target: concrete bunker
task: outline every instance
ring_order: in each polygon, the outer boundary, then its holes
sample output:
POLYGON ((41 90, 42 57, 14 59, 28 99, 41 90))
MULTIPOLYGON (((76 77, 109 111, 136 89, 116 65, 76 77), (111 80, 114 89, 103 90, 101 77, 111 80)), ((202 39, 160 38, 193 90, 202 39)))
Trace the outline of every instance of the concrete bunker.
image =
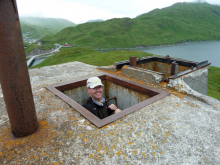
POLYGON ((133 112, 164 97, 170 94, 164 91, 152 88, 148 86, 144 85, 128 80, 126 80, 120 77, 108 74, 97 75, 101 79, 103 84, 104 84, 103 95, 106 99, 110 99, 108 103, 114 102, 116 101, 117 106, 122 110, 121 112, 107 117, 108 118, 100 119, 94 115, 82 106, 86 101, 90 97, 86 90, 86 82, 89 77, 76 81, 69 82, 56 85, 53 85, 46 87, 51 91, 71 106, 85 117, 91 122, 98 127, 101 127, 116 120, 133 112))
POLYGON ((121 74, 129 77, 137 79, 146 83, 151 83, 156 85, 162 82, 166 82, 172 87, 174 81, 178 81, 184 84, 195 91, 206 95, 208 86, 208 66, 211 64, 207 62, 209 61, 205 61, 198 63, 199 62, 190 61, 179 59, 175 59, 168 56, 164 57, 154 56, 139 58, 137 59, 130 56, 130 61, 123 61, 115 63, 114 66, 106 68, 102 67, 100 69, 115 71, 121 71, 121 74))

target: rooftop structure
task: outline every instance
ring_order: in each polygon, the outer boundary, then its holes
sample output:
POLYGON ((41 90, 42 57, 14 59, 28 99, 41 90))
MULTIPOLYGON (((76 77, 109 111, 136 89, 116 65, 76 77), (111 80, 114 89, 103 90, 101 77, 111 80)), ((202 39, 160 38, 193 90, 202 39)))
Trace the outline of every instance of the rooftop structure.
MULTIPOLYGON (((140 58, 134 61, 124 61, 115 63, 113 66, 107 67, 100 67, 101 70, 111 71, 116 72, 120 71, 122 75, 142 81, 145 83, 152 83, 156 85, 163 82, 167 82, 169 87, 175 88, 179 86, 183 86, 180 88, 185 88, 184 91, 187 89, 191 89, 191 92, 195 92, 207 95, 208 79, 208 66, 211 64, 207 62, 209 61, 204 61, 200 63, 196 62, 179 59, 175 59, 168 56, 167 57, 153 56, 148 57, 140 58)), ((190 94, 189 92, 186 94, 190 94)))
MULTIPOLYGON (((150 83, 145 83, 153 88, 163 90, 171 94, 138 110, 110 123, 103 127, 99 128, 92 123, 75 109, 54 94, 46 88, 51 85, 81 80, 89 76, 104 74, 107 72, 99 71, 96 66, 87 65, 79 62, 73 62, 64 64, 33 69, 29 70, 30 77, 35 105, 39 126, 37 132, 29 136, 22 138, 16 138, 11 135, 11 130, 6 109, 3 98, 2 91, 0 90, 0 160, 0 164, 151 164, 218 164, 220 161, 219 143, 220 139, 219 132, 220 125, 219 121, 220 115, 220 101, 202 94, 193 96, 179 92, 170 87, 164 82, 156 84, 150 83)), ((118 71, 111 73, 130 81, 144 85, 142 81, 127 77, 118 71)))

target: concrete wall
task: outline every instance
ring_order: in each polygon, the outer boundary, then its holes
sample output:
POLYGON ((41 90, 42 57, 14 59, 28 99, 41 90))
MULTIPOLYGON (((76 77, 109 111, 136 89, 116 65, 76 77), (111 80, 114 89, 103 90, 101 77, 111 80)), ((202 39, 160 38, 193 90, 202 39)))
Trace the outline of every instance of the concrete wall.
POLYGON ((96 68, 99 69, 106 71, 110 71, 115 72, 117 71, 116 66, 112 65, 110 66, 101 66, 96 68))
POLYGON ((149 98, 150 97, 145 94, 140 93, 124 87, 113 83, 109 81, 106 81, 106 98, 111 98, 116 97, 117 99, 117 104, 118 108, 122 110, 132 106, 149 98))
POLYGON ((129 77, 134 78, 138 80, 142 81, 146 83, 150 83, 157 84, 163 81, 164 77, 164 74, 162 74, 149 70, 142 70, 137 68, 127 67, 129 66, 124 66, 123 68, 122 66, 121 73, 124 75, 129 77))
POLYGON ((171 64, 163 63, 159 62, 155 62, 154 65, 154 71, 160 72, 165 74, 165 78, 169 78, 167 77, 171 76, 171 64))
POLYGON ((178 78, 173 79, 169 79, 169 86, 181 92, 186 93, 190 95, 195 95, 193 91, 206 95, 207 95, 208 83, 208 66, 206 67, 201 69, 195 70, 195 71, 185 75, 178 78))
POLYGON ((190 69, 190 67, 187 67, 178 65, 178 73, 181 73, 182 72, 190 69))
MULTIPOLYGON (((172 64, 162 63, 163 62, 152 61, 154 62, 150 62, 139 65, 137 67, 145 69, 147 69, 157 72, 163 73, 166 76, 163 78, 169 78, 167 77, 171 76, 171 70, 172 64)), ((182 72, 191 68, 187 67, 178 65, 178 73, 182 72)))
POLYGON ((200 69, 193 72, 184 76, 183 77, 183 81, 192 89, 202 94, 207 95, 208 83, 208 67, 205 68, 201 69, 200 69))
POLYGON ((87 100, 89 97, 89 95, 87 91, 87 87, 85 86, 80 86, 82 87, 75 88, 70 90, 64 91, 64 95, 65 94, 75 101, 81 105, 85 104, 87 100))
MULTIPOLYGON (((119 85, 113 83, 109 81, 102 81, 103 85, 104 84, 103 92, 103 96, 106 100, 107 99, 115 97, 117 98, 117 104, 118 108, 122 110, 132 106, 149 98, 150 97, 146 95, 129 89, 119 85)), ((83 86, 76 88, 66 91, 64 91, 65 94, 81 105, 85 104, 86 102, 89 97, 89 95, 86 89, 86 86, 83 86)), ((111 101, 109 101, 108 104, 114 103, 115 105, 115 101, 113 100, 111 101)))
POLYGON ((155 71, 154 68, 155 63, 154 65, 154 63, 156 62, 149 62, 147 63, 142 64, 138 65, 137 66, 137 67, 150 70, 155 71))

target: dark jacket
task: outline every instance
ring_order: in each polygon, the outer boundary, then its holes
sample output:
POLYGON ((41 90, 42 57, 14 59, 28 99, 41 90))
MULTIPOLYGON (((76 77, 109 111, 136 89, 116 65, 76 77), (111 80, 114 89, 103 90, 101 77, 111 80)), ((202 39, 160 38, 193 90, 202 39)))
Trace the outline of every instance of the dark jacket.
POLYGON ((85 108, 95 115, 101 119, 102 119, 111 115, 114 114, 114 111, 108 108, 108 107, 104 102, 104 106, 100 106, 94 103, 91 97, 86 101, 88 102, 84 105, 82 106, 85 108))

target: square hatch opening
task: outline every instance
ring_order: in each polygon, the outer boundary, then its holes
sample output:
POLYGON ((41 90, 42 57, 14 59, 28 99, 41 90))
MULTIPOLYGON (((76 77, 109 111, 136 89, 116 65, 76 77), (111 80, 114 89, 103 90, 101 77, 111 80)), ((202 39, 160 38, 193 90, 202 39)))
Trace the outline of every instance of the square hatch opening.
POLYGON ((104 85, 103 90, 103 96, 108 102, 108 106, 110 103, 117 104, 118 108, 122 110, 121 112, 114 114, 103 119, 101 119, 96 116, 82 106, 88 100, 89 96, 86 85, 87 79, 92 76, 77 81, 73 81, 55 85, 53 85, 46 87, 48 89, 67 103, 89 120, 91 122, 99 128, 133 112, 166 96, 170 94, 169 93, 161 90, 155 89, 145 85, 134 82, 130 80, 126 80, 120 77, 113 75, 108 74, 96 75, 98 77, 99 77, 104 85))

